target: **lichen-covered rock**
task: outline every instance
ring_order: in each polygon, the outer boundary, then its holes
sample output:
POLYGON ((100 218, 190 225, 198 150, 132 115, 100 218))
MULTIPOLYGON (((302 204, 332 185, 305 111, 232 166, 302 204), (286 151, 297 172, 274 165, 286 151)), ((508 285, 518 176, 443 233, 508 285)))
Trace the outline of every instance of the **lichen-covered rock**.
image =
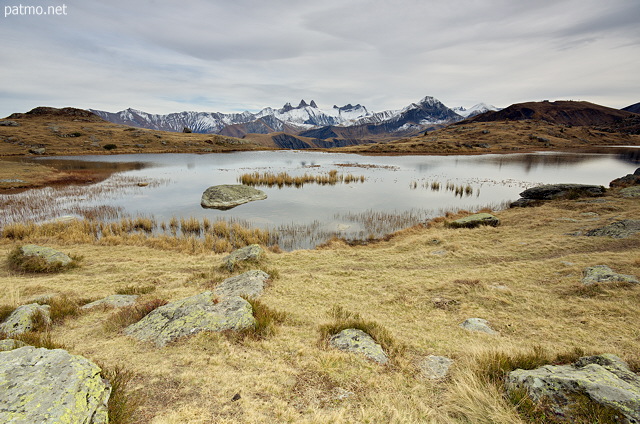
POLYGON ((42 258, 48 263, 52 264, 56 263, 65 266, 72 262, 72 259, 67 255, 52 248, 30 244, 21 247, 21 251, 24 256, 37 256, 42 258))
POLYGON ((585 285, 591 285, 604 282, 623 282, 640 284, 640 282, 635 276, 615 273, 611 268, 605 265, 595 265, 597 266, 587 267, 583 272, 583 276, 582 283, 585 285))
POLYGON ((155 343, 157 347, 162 347, 178 338, 204 331, 241 330, 255 325, 252 306, 245 300, 239 297, 231 297, 223 299, 215 304, 216 298, 214 292, 208 291, 197 295, 170 303, 154 310, 138 322, 125 328, 124 333, 142 341, 149 341, 155 343))
POLYGON ((568 198, 587 197, 594 197, 603 196, 606 190, 604 186, 577 184, 551 184, 547 185, 542 185, 530 188, 520 193, 520 196, 525 199, 547 200, 568 198))
POLYGON ((479 213, 464 217, 449 223, 448 226, 452 228, 474 228, 485 225, 496 227, 500 224, 500 220, 492 214, 486 213, 479 213))
MULTIPOLYGON (((640 198, 640 185, 635 185, 637 186, 628 187, 621 189, 619 193, 622 197, 629 198, 640 198)), ((638 176, 639 181, 640 180, 640 176, 638 176)))
POLYGON ((590 400, 618 411, 623 415, 628 423, 640 423, 640 378, 634 373, 630 371, 626 363, 616 356, 611 354, 605 354, 581 358, 572 365, 549 365, 533 370, 524 370, 520 369, 510 372, 506 381, 506 387, 509 392, 519 389, 525 389, 535 402, 544 400, 554 413, 570 421, 570 408, 574 405, 577 395, 587 396, 590 400))
POLYGON ((108 420, 107 404, 111 390, 110 385, 101 378, 99 367, 82 356, 72 355, 61 349, 51 350, 28 346, 0 353, 0 423, 21 423, 25 424, 42 423, 107 424, 108 420))
POLYGON ((352 352, 364 355, 369 359, 381 364, 386 364, 388 361, 388 357, 380 345, 369 335, 362 330, 350 328, 341 331, 330 338, 329 343, 331 346, 341 350, 352 352))
POLYGON ((245 261, 258 261, 264 254, 264 250, 258 244, 253 244, 236 250, 223 259, 225 265, 229 271, 233 271, 237 263, 245 261))
POLYGON ((640 232, 640 220, 625 219, 625 220, 616 221, 603 227, 587 231, 584 235, 589 236, 596 236, 618 238, 626 238, 640 232))
POLYGON ((469 331, 473 331, 482 332, 493 335, 498 334, 496 331, 491 328, 487 320, 480 318, 468 318, 459 326, 469 331))
POLYGON ((270 276, 266 273, 260 270, 251 270, 240 275, 228 278, 221 283, 214 289, 214 293, 221 298, 225 297, 240 296, 255 299, 261 295, 270 276))
POLYGON ((27 344, 19 340, 9 339, 2 339, 4 340, 0 340, 0 352, 13 350, 24 346, 27 346, 27 344))
POLYGON ((262 191, 250 186, 242 185, 218 185, 207 188, 203 194, 201 200, 201 206, 205 208, 211 208, 224 210, 229 209, 248 202, 266 199, 267 195, 262 191))
POLYGON ((119 308, 124 307, 131 306, 135 304, 139 296, 137 295, 122 295, 114 294, 116 295, 111 295, 104 298, 87 304, 82 306, 81 309, 89 309, 100 306, 105 306, 115 308, 119 308))
POLYGON ((424 360, 420 362, 419 367, 424 378, 435 380, 441 379, 446 377, 450 368, 454 361, 449 358, 441 356, 429 355, 424 360))
POLYGON ((51 322, 50 317, 50 305, 42 305, 35 303, 25 305, 22 305, 15 309, 4 322, 0 325, 0 332, 6 333, 8 335, 17 335, 25 333, 32 330, 38 321, 41 320, 44 324, 48 324, 51 322))

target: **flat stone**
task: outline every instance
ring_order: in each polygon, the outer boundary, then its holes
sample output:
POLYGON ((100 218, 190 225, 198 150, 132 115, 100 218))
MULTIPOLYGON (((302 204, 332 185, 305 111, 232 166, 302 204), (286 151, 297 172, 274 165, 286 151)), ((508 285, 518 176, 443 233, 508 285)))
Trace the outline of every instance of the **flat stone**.
POLYGON ((456 228, 474 228, 486 225, 495 227, 500 224, 500 220, 492 214, 486 213, 478 213, 454 221, 448 224, 449 227, 456 228))
POLYGON ((101 299, 82 306, 81 309, 89 309, 100 306, 105 306, 115 308, 120 308, 134 305, 139 297, 138 295, 124 295, 114 294, 101 299))
POLYGON ((22 305, 15 309, 9 316, 0 326, 0 332, 6 333, 8 335, 19 335, 33 330, 35 323, 35 318, 39 313, 46 323, 50 323, 50 305, 41 305, 37 303, 32 303, 30 304, 22 305))
POLYGON ((225 265, 229 271, 233 271, 237 263, 247 261, 258 261, 262 257, 265 252, 259 245, 253 244, 236 250, 224 258, 223 261, 225 265))
POLYGON ((577 184, 551 184, 549 185, 542 185, 530 188, 520 193, 520 197, 527 199, 544 200, 548 200, 565 198, 588 197, 594 197, 603 196, 606 190, 604 186, 577 184))
POLYGON ((575 395, 583 395, 596 403, 614 409, 626 418, 619 422, 640 423, 640 378, 629 369, 628 365, 615 355, 610 354, 582 357, 572 365, 548 365, 532 370, 517 369, 509 373, 506 380, 506 387, 508 392, 525 389, 534 402, 543 401, 555 414, 571 423, 571 407, 575 406, 575 395))
POLYGON ((226 210, 248 202, 266 199, 267 195, 262 191, 246 185, 220 185, 207 188, 203 194, 201 200, 201 207, 226 210))
POLYGON ((155 343, 157 347, 161 347, 181 337, 195 334, 202 331, 213 331, 218 332, 228 330, 240 330, 256 325, 251 304, 240 297, 233 297, 225 298, 216 304, 216 295, 211 290, 197 295, 170 303, 154 310, 138 322, 126 327, 124 333, 142 341, 147 341, 155 343))
POLYGON ((617 221, 600 228, 590 230, 584 233, 585 236, 596 236, 618 238, 626 238, 640 232, 640 220, 624 219, 626 220, 617 221))
POLYGON ((240 275, 228 278, 221 283, 214 289, 214 293, 220 298, 227 297, 240 296, 255 299, 261 295, 270 276, 266 273, 260 270, 251 270, 240 275))
POLYGON ((490 327, 488 321, 484 319, 480 318, 469 318, 459 325, 461 327, 469 331, 483 332, 488 334, 495 335, 499 333, 490 327))
POLYGON ((625 282, 629 283, 640 284, 637 278, 631 275, 627 275, 615 273, 611 268, 605 265, 597 265, 595 266, 586 268, 583 272, 583 276, 582 283, 585 285, 591 285, 604 282, 625 282))
POLYGON ((0 422, 21 424, 44 423, 105 424, 109 422, 107 404, 111 391, 110 384, 101 378, 99 367, 82 356, 72 355, 61 349, 52 350, 27 346, 0 353, 0 422))
POLYGON ((424 360, 420 362, 419 367, 422 373, 423 377, 434 380, 445 378, 447 376, 449 369, 454 362, 452 359, 445 357, 441 356, 429 355, 424 360))
POLYGON ((380 364, 386 364, 388 361, 388 357, 380 345, 369 335, 362 330, 350 328, 341 331, 330 338, 329 343, 331 346, 340 350, 356 353, 363 355, 369 359, 380 364))

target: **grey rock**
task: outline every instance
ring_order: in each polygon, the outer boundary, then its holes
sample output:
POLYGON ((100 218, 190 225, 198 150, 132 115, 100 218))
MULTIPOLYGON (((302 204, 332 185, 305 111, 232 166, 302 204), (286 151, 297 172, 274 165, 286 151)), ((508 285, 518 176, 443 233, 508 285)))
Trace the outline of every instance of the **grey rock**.
POLYGON ((584 233, 585 236, 599 236, 617 238, 626 238, 640 232, 640 220, 625 219, 623 220, 617 221, 600 228, 590 230, 584 233))
POLYGON ((589 197, 596 197, 604 195, 606 190, 603 186, 577 184, 552 184, 550 185, 542 185, 530 188, 520 193, 520 197, 527 199, 544 200, 548 200, 564 198, 589 197))
POLYGON ((39 315, 47 324, 51 322, 50 317, 50 305, 40 305, 36 303, 32 303, 30 304, 22 305, 15 309, 9 316, 0 326, 0 332, 6 333, 8 335, 17 335, 25 333, 34 329, 36 317, 39 315))
POLYGON ((544 399, 554 413, 567 420, 571 420, 570 409, 574 404, 576 395, 586 396, 592 401, 618 411, 626 419, 622 422, 633 423, 640 423, 640 378, 634 373, 630 371, 626 363, 616 356, 611 354, 604 354, 595 356, 581 358, 572 365, 548 365, 532 370, 517 370, 510 372, 506 380, 507 391, 511 392, 517 389, 526 390, 532 399, 537 402, 544 399))
POLYGON ((0 179, 0 183, 26 183, 26 181, 19 179, 0 179))
POLYGON ((429 355, 424 360, 420 362, 419 367, 421 371, 423 377, 435 380, 444 378, 447 376, 449 369, 454 362, 452 359, 445 357, 441 356, 429 355))
POLYGON ((0 353, 0 423, 55 423, 104 424, 108 423, 107 403, 111 392, 111 386, 101 378, 99 367, 82 356, 72 355, 61 349, 51 350, 28 346, 0 353))
POLYGON ((487 320, 480 318, 469 318, 459 325, 461 327, 469 331, 473 331, 482 332, 493 335, 499 334, 491 328, 487 320))
POLYGON ((258 244, 253 244, 236 250, 224 258, 223 261, 225 265, 229 271, 233 271, 237 263, 247 261, 258 261, 264 254, 264 250, 258 244))
POLYGON ((386 364, 388 361, 388 357, 380 345, 369 335, 362 330, 350 328, 341 331, 330 338, 329 343, 332 347, 345 351, 361 354, 371 360, 380 364, 386 364))
POLYGON ((520 198, 510 204, 510 208, 523 207, 533 207, 541 205, 543 203, 541 200, 531 199, 520 198))
POLYGON ((219 303, 215 303, 216 297, 213 292, 209 291, 197 295, 170 303, 154 310, 138 322, 126 327, 124 333, 142 341, 147 341, 155 343, 157 347, 162 347, 178 338, 204 331, 210 331, 241 330, 255 325, 252 307, 247 301, 239 297, 233 297, 222 299, 219 303))
POLYGON ((611 268, 605 265, 598 265, 591 267, 587 267, 583 272, 583 276, 582 283, 585 285, 591 285, 604 282, 623 282, 640 284, 637 278, 631 275, 627 275, 615 273, 611 268))
POLYGON ((620 188, 621 187, 629 187, 633 186, 640 185, 640 167, 632 174, 628 174, 620 178, 614 180, 610 182, 610 187, 614 188, 616 187, 620 188))
POLYGON ((486 225, 495 227, 500 224, 500 220, 492 214, 486 213, 477 213, 454 221, 449 223, 448 226, 454 228, 474 228, 486 225))
POLYGON ((52 248, 29 244, 21 247, 21 252, 23 256, 34 256, 42 258, 47 264, 57 264, 62 266, 66 266, 70 264, 72 260, 69 256, 52 248))
POLYGON ((0 126, 10 126, 14 127, 19 126, 19 123, 15 121, 9 120, 0 120, 0 126))
POLYGON ((211 208, 224 210, 229 209, 248 202, 266 199, 267 195, 262 191, 246 185, 219 185, 207 188, 203 194, 201 200, 201 206, 205 208, 211 208))
POLYGON ((89 309, 100 306, 105 306, 115 308, 119 308, 124 307, 131 306, 135 304, 139 296, 137 295, 122 295, 114 294, 116 295, 111 295, 104 298, 87 304, 82 306, 81 309, 89 309))
POLYGON ((0 340, 0 352, 13 350, 24 346, 27 346, 27 344, 19 340, 9 339, 3 339, 5 340, 0 340))
POLYGON ((239 296, 251 298, 256 298, 261 295, 270 276, 266 273, 260 270, 251 270, 240 275, 228 278, 221 283, 214 289, 214 293, 221 298, 226 297, 239 296))
POLYGON ((640 185, 629 187, 628 187, 621 189, 619 193, 622 197, 629 198, 639 198, 640 196, 640 185))
POLYGON ((35 154, 38 155, 43 155, 46 153, 46 149, 42 147, 37 147, 39 148, 33 148, 29 149, 29 153, 35 154))

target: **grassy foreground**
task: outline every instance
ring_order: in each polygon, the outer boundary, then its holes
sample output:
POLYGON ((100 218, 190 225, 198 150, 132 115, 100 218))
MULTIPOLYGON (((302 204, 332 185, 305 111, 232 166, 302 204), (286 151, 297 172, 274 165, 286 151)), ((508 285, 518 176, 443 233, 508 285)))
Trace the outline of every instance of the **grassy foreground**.
MULTIPOLYGON (((638 200, 610 196, 605 203, 582 203, 578 200, 559 201, 535 208, 498 211, 501 226, 472 229, 446 229, 444 218, 401 232, 389 240, 364 246, 349 246, 337 240, 320 249, 268 254, 263 267, 279 274, 260 300, 264 305, 287 316, 272 335, 242 338, 219 334, 200 334, 159 349, 105 328, 114 311, 102 309, 84 313, 52 327, 51 336, 73 352, 112 368, 123 366, 134 375, 132 382, 142 403, 135 414, 135 423, 261 423, 284 422, 309 423, 514 423, 525 422, 492 379, 482 375, 492 358, 544 350, 552 356, 575 351, 618 354, 636 367, 640 362, 640 331, 636 322, 640 311, 640 287, 619 285, 582 288, 580 282, 583 268, 602 263, 623 274, 640 275, 640 235, 625 239, 571 236, 566 234, 598 227, 615 220, 640 217, 638 200), (389 366, 379 366, 355 355, 331 350, 320 340, 323 329, 331 325, 337 307, 384 329, 394 354, 389 366), (449 378, 441 382, 422 379, 418 362, 428 354, 448 356, 456 361, 449 378), (466 332, 457 325, 470 316, 487 319, 500 336, 466 332)), ((11 272, 4 261, 0 267, 0 305, 17 306, 42 293, 60 293, 72 298, 101 298, 128 287, 145 287, 140 303, 157 298, 172 301, 204 291, 225 276, 219 269, 223 254, 190 254, 142 246, 82 244, 59 245, 41 234, 40 238, 20 241, 43 243, 83 258, 79 267, 61 274, 34 275, 11 272)), ((6 258, 17 242, 0 239, 0 258, 6 258)))

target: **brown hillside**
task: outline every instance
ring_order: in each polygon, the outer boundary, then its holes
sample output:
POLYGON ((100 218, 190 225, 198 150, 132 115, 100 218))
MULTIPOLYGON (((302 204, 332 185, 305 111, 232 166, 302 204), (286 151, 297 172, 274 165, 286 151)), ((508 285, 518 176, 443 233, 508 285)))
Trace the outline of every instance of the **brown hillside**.
POLYGON ((457 125, 464 125, 470 122, 520 121, 525 120, 538 120, 556 124, 579 126, 591 126, 610 125, 634 116, 633 113, 582 101, 558 101, 552 102, 544 101, 542 102, 530 102, 515 104, 499 111, 485 113, 469 119, 457 125))

